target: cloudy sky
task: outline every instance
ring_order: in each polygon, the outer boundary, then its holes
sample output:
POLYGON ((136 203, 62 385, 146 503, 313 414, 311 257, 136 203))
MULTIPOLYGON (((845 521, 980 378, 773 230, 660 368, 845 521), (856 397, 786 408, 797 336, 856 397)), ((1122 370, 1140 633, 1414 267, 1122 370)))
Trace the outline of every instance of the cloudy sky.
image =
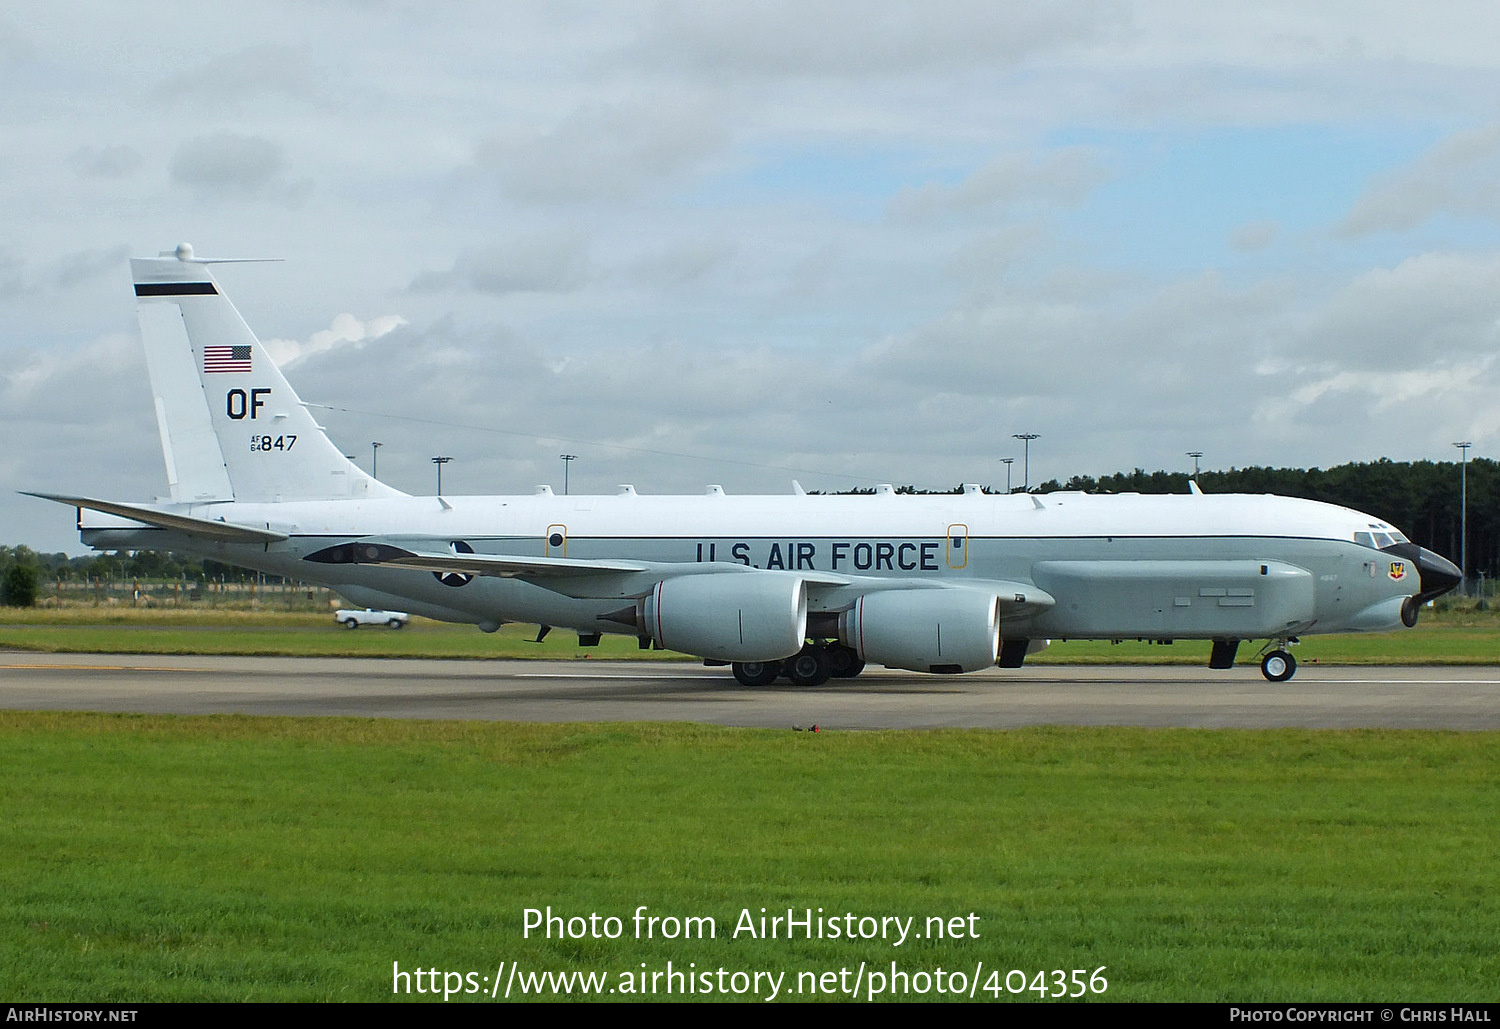
POLYGON ((1454 458, 1452 440, 1472 439, 1480 456, 1500 451, 1500 18, 1491 4, 1362 0, 1270 3, 797 0, 735 3, 95 3, 62 1, 0 10, 0 542, 80 552, 69 511, 14 493, 31 488, 146 501, 167 489, 125 261, 190 241, 201 255, 285 259, 218 269, 219 280, 343 448, 364 464, 379 439, 381 478, 411 492, 432 492, 434 454, 449 455, 447 493, 524 492, 562 478, 561 452, 573 453, 572 491, 698 492, 709 482, 736 493, 911 483, 1006 482, 1000 458, 1022 454, 1012 433, 1034 432, 1031 480, 1136 468, 1218 467, 1454 458))

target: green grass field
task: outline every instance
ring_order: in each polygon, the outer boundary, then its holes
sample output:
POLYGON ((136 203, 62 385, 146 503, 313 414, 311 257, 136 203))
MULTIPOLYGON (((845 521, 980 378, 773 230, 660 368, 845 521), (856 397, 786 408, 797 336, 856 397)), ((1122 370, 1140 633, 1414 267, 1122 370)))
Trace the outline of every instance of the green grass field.
POLYGON ((797 999, 798 974, 899 968, 909 973, 979 969, 1005 1000, 1004 973, 1105 968, 1106 1000, 1493 1000, 1499 970, 1500 772, 1494 733, 1036 729, 1010 732, 800 733, 654 725, 545 725, 0 713, 0 841, 6 890, 0 900, 0 995, 9 1000, 380 1000, 392 997, 393 965, 492 976, 502 960, 527 973, 597 970, 612 987, 622 974, 686 968, 786 972, 781 999, 797 999), (879 916, 975 916, 979 939, 874 941, 730 938, 741 911, 761 908, 879 916), (559 914, 621 917, 621 940, 523 938, 523 909, 550 907, 559 914), (653 914, 716 918, 715 940, 634 940, 629 916, 642 904, 653 914))
MULTIPOLYGON (((536 626, 509 625, 488 636, 469 626, 414 619, 410 627, 396 632, 381 628, 343 629, 334 623, 331 614, 194 608, 65 607, 60 609, 0 609, 0 648, 48 652, 458 658, 636 659, 688 658, 656 651, 640 651, 632 637, 606 635, 598 648, 578 648, 574 632, 556 629, 541 644, 533 643, 536 626)), ((1416 629, 1392 634, 1307 637, 1294 652, 1299 662, 1338 664, 1500 664, 1500 613, 1453 608, 1426 612, 1416 629)), ((1028 664, 1208 663, 1209 643, 1183 640, 1169 647, 1137 642, 1063 641, 1028 659, 1028 664)), ((1247 644, 1240 653, 1245 660, 1256 650, 1247 644)))
POLYGON ((39 609, 23 612, 0 608, 0 648, 61 653, 199 654, 496 659, 686 659, 681 655, 639 650, 634 637, 605 636, 598 647, 579 648, 575 632, 556 630, 540 643, 533 643, 538 628, 534 625, 510 624, 489 635, 473 627, 416 618, 401 631, 372 626, 350 631, 335 623, 331 614, 195 609, 68 608, 52 611, 39 609))
MULTIPOLYGON (((1021 983, 1057 992, 1038 972, 1104 969, 1105 1000, 1492 1000, 1498 974, 1500 733, 1077 730, 815 734, 670 725, 525 725, 325 719, 196 718, 0 712, 0 998, 13 1001, 376 1000, 392 998, 393 967, 456 973, 454 1001, 482 999, 497 971, 602 974, 604 990, 672 967, 781 974, 779 999, 809 1000, 814 981, 850 985, 859 967, 926 975, 895 999, 936 999, 934 973, 961 971, 979 999, 1041 999, 1021 983), (910 918, 975 916, 978 939, 907 941, 730 938, 744 910, 910 918), (523 910, 550 907, 560 915, 620 917, 621 939, 524 937, 523 910), (641 904, 652 914, 715 918, 715 940, 635 940, 631 916, 641 904)), ((70 609, 0 613, 0 646, 75 652, 645 657, 628 638, 580 652, 570 632, 529 644, 534 628, 511 626, 494 635, 420 620, 410 630, 341 630, 325 615, 240 611, 70 609)), ((1446 611, 1394 636, 1312 638, 1298 650, 1301 661, 1496 663, 1500 624, 1492 612, 1446 611)), ((1065 643, 1041 656, 1048 661, 1206 661, 1206 645, 1065 643)), ((558 999, 555 982, 532 996, 558 999)))

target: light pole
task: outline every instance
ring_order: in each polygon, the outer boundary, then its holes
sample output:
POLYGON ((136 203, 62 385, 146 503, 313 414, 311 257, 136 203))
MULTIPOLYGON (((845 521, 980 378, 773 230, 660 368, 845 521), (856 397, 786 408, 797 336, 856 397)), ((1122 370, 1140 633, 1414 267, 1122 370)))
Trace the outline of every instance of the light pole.
POLYGON ((1199 459, 1203 456, 1203 452, 1199 451, 1186 452, 1186 456, 1191 456, 1194 460, 1194 466, 1193 479, 1196 480, 1199 474, 1199 459))
POLYGON ((569 480, 569 471, 570 463, 577 459, 577 455, 564 453, 559 456, 564 464, 564 493, 568 496, 569 488, 568 482, 569 480))
POLYGON ((383 444, 380 442, 372 442, 372 467, 371 478, 378 478, 378 450, 383 444))
POLYGON ((1461 585, 1462 595, 1467 597, 1467 564, 1466 545, 1467 541, 1466 520, 1467 509, 1466 490, 1466 477, 1467 455, 1468 449, 1473 445, 1471 441, 1462 441, 1453 443, 1456 448, 1460 448, 1462 453, 1461 470, 1461 540, 1460 557, 1461 585))
POLYGON ((1007 480, 1007 488, 1006 493, 1010 494, 1012 490, 1011 475, 1014 458, 1008 457, 1000 460, 1006 466, 1007 480))
POLYGON ((1021 434, 1013 434, 1013 438, 1023 441, 1025 449, 1024 456, 1024 479, 1025 483, 1024 488, 1027 493, 1029 493, 1029 445, 1031 441, 1039 438, 1039 434, 1033 433, 1025 433, 1021 434))
POLYGON ((434 456, 431 460, 436 465, 437 471, 437 496, 442 497, 441 474, 443 465, 452 461, 454 458, 447 456, 434 456))

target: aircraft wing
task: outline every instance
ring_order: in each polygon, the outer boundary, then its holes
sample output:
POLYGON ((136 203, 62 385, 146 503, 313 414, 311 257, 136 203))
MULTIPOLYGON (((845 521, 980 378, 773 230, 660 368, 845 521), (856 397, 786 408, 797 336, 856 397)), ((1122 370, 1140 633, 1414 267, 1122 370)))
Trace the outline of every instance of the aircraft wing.
MULTIPOLYGON (((751 572, 756 570, 736 563, 656 562, 620 560, 594 560, 511 555, 461 554, 414 551, 389 544, 370 542, 358 542, 330 547, 306 556, 305 560, 329 564, 358 564, 402 567, 444 574, 454 573, 493 577, 539 579, 642 573, 664 577, 711 572, 751 572)), ((849 577, 828 573, 809 573, 801 576, 808 583, 829 586, 847 585, 852 581, 849 577)))
POLYGON ((28 495, 73 507, 118 516, 160 528, 180 531, 205 538, 226 542, 270 543, 289 539, 288 535, 274 530, 160 511, 150 508, 130 504, 77 497, 22 491, 28 495))
POLYGON ((650 570, 650 563, 627 561, 600 561, 504 555, 434 553, 414 551, 384 543, 359 542, 335 546, 307 555, 305 560, 328 564, 358 564, 392 566, 447 573, 500 577, 524 577, 636 572, 650 570))
MULTIPOLYGON (((342 544, 307 555, 305 560, 326 564, 356 564, 406 568, 437 573, 511 578, 546 579, 639 573, 652 577, 671 578, 683 575, 734 572, 749 574, 759 570, 733 562, 657 562, 618 560, 594 560, 510 555, 462 554, 415 551, 390 544, 368 541, 342 544)), ((965 581, 964 586, 995 592, 1003 609, 1016 613, 1042 611, 1056 604, 1053 597, 1033 584, 1019 581, 980 579, 965 581)), ((865 577, 852 577, 829 572, 807 570, 796 574, 810 585, 828 587, 852 587, 857 590, 872 583, 865 577)), ((950 589, 950 584, 880 580, 876 589, 950 589)))

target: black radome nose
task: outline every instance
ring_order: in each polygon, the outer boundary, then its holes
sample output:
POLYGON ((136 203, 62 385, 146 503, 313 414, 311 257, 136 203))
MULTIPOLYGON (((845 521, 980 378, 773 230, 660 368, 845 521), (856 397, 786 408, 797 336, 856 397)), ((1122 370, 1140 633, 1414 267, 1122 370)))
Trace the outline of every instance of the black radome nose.
POLYGON ((1383 548, 1383 552, 1405 558, 1415 563, 1419 576, 1419 592, 1413 597, 1412 620, 1407 623, 1413 624, 1416 607, 1450 591, 1460 584, 1462 577, 1459 568, 1447 559, 1433 551, 1408 542, 1383 548))
POLYGON ((1461 583, 1462 573, 1454 563, 1434 552, 1425 548, 1420 548, 1416 561, 1420 577, 1421 591, 1417 598, 1421 602, 1425 602, 1450 591, 1461 583))

